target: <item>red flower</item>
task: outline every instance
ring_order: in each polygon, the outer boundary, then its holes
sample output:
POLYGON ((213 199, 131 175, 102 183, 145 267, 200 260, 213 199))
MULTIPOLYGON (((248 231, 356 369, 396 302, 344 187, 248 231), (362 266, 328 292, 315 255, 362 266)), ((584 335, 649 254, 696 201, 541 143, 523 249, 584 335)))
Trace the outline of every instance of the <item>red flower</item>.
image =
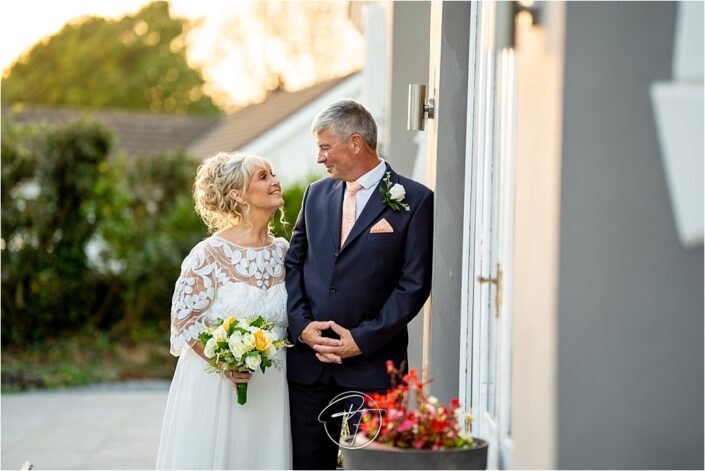
POLYGON ((468 434, 460 433, 465 425, 457 422, 455 411, 460 408, 460 401, 456 398, 452 399, 450 409, 442 405, 434 398, 428 397, 424 391, 425 382, 419 380, 416 370, 412 369, 403 376, 390 360, 385 364, 391 377, 392 387, 384 394, 371 394, 370 407, 384 410, 382 415, 370 412, 365 412, 359 429, 370 439, 379 431, 375 440, 387 445, 402 448, 431 449, 472 447, 473 442, 468 434), (410 395, 413 390, 415 401, 415 409, 409 410, 410 395))

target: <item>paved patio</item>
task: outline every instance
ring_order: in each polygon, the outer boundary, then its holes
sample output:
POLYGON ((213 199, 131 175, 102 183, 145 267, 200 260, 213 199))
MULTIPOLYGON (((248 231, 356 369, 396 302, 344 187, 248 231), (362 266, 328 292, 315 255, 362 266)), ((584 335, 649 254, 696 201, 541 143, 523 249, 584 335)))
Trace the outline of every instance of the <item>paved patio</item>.
POLYGON ((9 394, 2 394, 0 405, 1 409, 1 432, 2 444, 1 469, 19 469, 25 461, 31 462, 36 469, 154 469, 162 421, 169 383, 158 381, 140 381, 75 389, 9 394))

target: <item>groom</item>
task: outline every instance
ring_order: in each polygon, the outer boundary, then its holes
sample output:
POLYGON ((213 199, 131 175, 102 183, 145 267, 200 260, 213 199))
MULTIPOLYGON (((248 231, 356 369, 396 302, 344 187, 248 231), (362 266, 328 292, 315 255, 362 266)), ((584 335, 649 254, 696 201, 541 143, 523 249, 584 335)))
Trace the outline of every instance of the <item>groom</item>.
POLYGON ((408 335, 406 326, 422 307, 430 293, 433 216, 433 194, 428 188, 398 174, 377 155, 377 126, 369 111, 353 100, 346 99, 335 102, 318 114, 311 127, 318 147, 318 163, 324 164, 330 177, 311 184, 304 194, 302 208, 295 226, 286 260, 289 327, 295 345, 287 353, 294 469, 336 469, 338 445, 327 435, 338 439, 341 423, 320 423, 319 416, 335 396, 346 391, 383 392, 390 386, 385 362, 391 359, 397 366, 407 358, 408 335))

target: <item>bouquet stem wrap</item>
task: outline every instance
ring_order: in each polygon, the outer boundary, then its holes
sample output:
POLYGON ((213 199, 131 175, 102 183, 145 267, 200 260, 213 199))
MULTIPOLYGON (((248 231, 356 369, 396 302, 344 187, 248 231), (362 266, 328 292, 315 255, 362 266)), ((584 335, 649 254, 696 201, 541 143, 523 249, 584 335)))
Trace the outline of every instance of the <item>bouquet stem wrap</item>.
POLYGON ((237 394, 237 400, 238 404, 243 405, 247 402, 247 394, 248 384, 246 383, 238 383, 236 384, 237 394))

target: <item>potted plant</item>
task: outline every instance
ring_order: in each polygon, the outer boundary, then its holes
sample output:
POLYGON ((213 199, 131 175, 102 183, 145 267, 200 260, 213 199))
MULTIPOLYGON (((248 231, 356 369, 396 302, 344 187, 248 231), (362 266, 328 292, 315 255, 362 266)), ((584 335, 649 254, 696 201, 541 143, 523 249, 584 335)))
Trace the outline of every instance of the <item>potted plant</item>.
POLYGON ((463 414, 458 398, 452 399, 449 407, 443 406, 435 397, 427 395, 424 390, 425 383, 420 380, 414 368, 404 375, 391 362, 387 362, 387 368, 392 380, 392 386, 386 394, 371 394, 367 402, 369 409, 363 413, 357 433, 342 444, 343 462, 344 469, 485 469, 487 464, 487 442, 471 436, 469 429, 471 418, 469 414, 463 414))

